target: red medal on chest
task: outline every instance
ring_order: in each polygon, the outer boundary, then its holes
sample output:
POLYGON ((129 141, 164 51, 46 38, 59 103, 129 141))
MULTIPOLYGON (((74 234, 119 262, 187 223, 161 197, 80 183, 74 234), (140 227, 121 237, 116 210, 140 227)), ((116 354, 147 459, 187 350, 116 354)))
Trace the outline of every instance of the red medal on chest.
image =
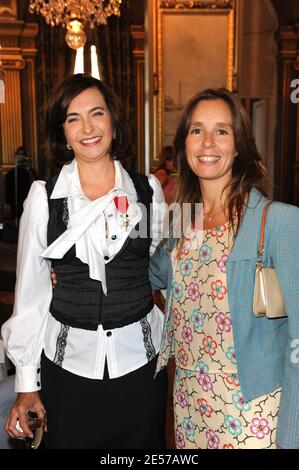
POLYGON ((114 203, 116 208, 119 212, 123 214, 127 212, 129 205, 127 196, 116 196, 114 199, 114 203))

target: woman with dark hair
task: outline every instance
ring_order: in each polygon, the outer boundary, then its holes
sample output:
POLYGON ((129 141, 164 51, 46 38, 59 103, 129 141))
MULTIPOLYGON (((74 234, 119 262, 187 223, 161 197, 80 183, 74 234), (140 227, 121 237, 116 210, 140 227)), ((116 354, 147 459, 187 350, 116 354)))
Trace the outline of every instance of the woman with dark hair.
POLYGON ((47 112, 47 138, 57 167, 62 167, 61 172, 46 182, 38 181, 33 184, 26 202, 20 228, 17 276, 16 299, 13 315, 1 329, 8 355, 16 366, 16 389, 18 396, 7 421, 6 428, 11 437, 32 436, 26 421, 26 410, 36 412, 41 419, 47 418, 46 448, 112 449, 117 448, 163 448, 167 381, 166 371, 159 379, 153 379, 162 332, 163 316, 154 305, 148 275, 149 258, 159 242, 157 231, 160 202, 164 200, 161 186, 155 177, 126 172, 122 165, 128 148, 129 136, 123 109, 114 92, 102 82, 89 76, 78 74, 67 78, 56 91, 47 112), (52 266, 55 270, 58 282, 53 290, 49 273, 52 266), (154 209, 151 222, 149 205, 154 209))
POLYGON ((265 226, 263 260, 265 266, 274 267, 278 276, 288 317, 271 319, 253 316, 254 285, 263 210, 268 201, 265 196, 265 168, 255 144, 249 119, 237 96, 224 89, 210 89, 197 94, 185 107, 174 140, 175 151, 178 158, 178 188, 176 200, 181 208, 188 202, 192 207, 191 224, 180 239, 171 238, 159 246, 150 263, 152 285, 157 289, 167 289, 166 318, 157 370, 161 370, 167 364, 169 357, 174 356, 176 364, 176 374, 174 386, 174 406, 176 443, 178 448, 299 448, 299 379, 298 358, 293 349, 298 346, 299 330, 299 208, 276 202, 269 205, 265 226), (200 230, 195 203, 203 203, 203 230, 200 230))
POLYGON ((159 156, 159 165, 157 169, 154 174, 160 182, 163 189, 164 197, 168 205, 172 202, 174 196, 175 186, 175 177, 171 173, 176 171, 174 164, 174 152, 172 146, 164 146, 159 156))

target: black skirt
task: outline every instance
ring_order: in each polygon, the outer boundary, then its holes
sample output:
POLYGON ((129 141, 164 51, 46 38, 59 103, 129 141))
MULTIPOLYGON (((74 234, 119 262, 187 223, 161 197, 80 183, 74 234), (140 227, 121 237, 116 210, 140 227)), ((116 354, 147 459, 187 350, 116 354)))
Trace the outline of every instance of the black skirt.
POLYGON ((45 448, 52 449, 163 449, 165 445, 165 423, 167 392, 167 374, 165 368, 154 380, 154 375, 157 358, 137 370, 116 379, 109 379, 106 370, 103 380, 85 378, 66 371, 52 362, 43 355, 42 359, 41 376, 42 389, 40 394, 47 413, 47 425, 48 429, 45 439, 45 448))

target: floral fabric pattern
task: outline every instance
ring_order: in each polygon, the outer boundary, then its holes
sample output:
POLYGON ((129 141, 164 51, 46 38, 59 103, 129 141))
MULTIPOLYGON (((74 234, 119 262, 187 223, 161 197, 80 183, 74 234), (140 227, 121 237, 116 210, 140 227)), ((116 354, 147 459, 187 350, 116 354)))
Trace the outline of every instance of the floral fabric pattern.
POLYGON ((245 402, 239 383, 233 336, 233 327, 228 306, 226 278, 226 265, 232 242, 230 227, 226 224, 204 232, 202 245, 195 248, 192 232, 186 237, 181 255, 175 249, 172 255, 174 278, 172 289, 171 322, 171 338, 175 336, 173 351, 176 362, 176 373, 174 387, 174 403, 176 444, 178 449, 206 449, 275 448, 275 440, 280 394, 280 389, 249 402, 245 402))

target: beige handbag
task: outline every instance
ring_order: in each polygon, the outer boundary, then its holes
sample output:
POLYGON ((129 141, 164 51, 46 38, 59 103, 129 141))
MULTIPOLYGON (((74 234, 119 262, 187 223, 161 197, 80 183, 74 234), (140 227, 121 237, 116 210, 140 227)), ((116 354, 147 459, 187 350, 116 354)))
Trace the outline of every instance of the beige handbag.
POLYGON ((280 287, 278 278, 274 268, 268 268, 264 266, 262 258, 264 247, 264 241, 265 225, 267 210, 272 201, 270 201, 264 207, 262 219, 261 232, 257 257, 253 305, 253 312, 256 317, 265 316, 269 318, 279 318, 287 316, 284 305, 283 295, 280 287))

